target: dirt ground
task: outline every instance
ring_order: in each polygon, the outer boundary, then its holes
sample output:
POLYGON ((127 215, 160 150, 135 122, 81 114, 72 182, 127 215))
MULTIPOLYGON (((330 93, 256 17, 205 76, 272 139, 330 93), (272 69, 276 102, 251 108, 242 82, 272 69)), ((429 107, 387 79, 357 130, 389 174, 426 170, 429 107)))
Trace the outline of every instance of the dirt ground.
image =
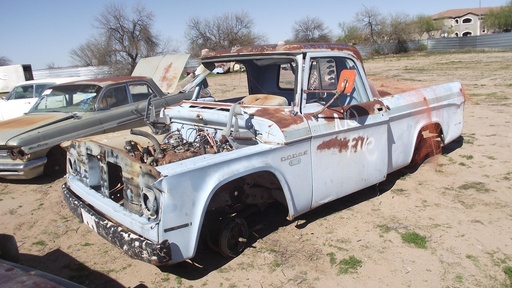
POLYGON ((412 174, 401 171, 391 174, 385 182, 323 206, 290 222, 281 220, 286 212, 276 208, 260 219, 265 226, 252 234, 251 246, 235 259, 227 260, 205 248, 200 249, 194 263, 184 263, 162 269, 130 258, 78 221, 68 210, 61 197, 61 186, 65 179, 39 179, 24 182, 0 180, 0 233, 15 234, 21 254, 21 263, 71 280, 87 287, 509 287, 512 274, 512 154, 512 112, 512 52, 467 52, 454 54, 422 54, 368 59, 365 64, 368 75, 380 89, 393 91, 427 86, 455 80, 463 82, 467 97, 463 138, 445 147, 443 154, 430 159, 412 174), (403 240, 409 235, 423 243, 425 248, 419 248, 403 240))

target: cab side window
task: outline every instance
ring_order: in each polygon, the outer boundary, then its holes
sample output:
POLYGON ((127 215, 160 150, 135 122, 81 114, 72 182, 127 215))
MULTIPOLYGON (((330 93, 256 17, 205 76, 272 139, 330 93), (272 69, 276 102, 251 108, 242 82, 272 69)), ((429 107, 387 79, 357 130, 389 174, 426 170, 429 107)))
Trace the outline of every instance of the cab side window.
POLYGON ((322 104, 322 105, 331 99, 335 95, 334 91, 336 90, 337 82, 337 63, 331 58, 313 58, 310 62, 310 72, 308 80, 307 91, 307 103, 314 103, 314 102, 322 104))
POLYGON ((133 102, 145 101, 153 94, 155 93, 153 91, 147 84, 143 83, 135 83, 129 85, 129 90, 133 100, 133 102))
POLYGON ((100 108, 103 109, 109 109, 117 107, 128 104, 129 102, 128 94, 127 93, 126 88, 123 84, 123 86, 118 86, 110 88, 107 89, 103 95, 102 99, 100 101, 100 108))
MULTIPOLYGON (((357 67, 353 61, 347 58, 339 57, 335 58, 312 58, 310 62, 310 74, 308 79, 307 96, 307 103, 317 102, 323 105, 329 102, 334 96, 338 84, 339 76, 343 70, 349 69, 352 70, 357 70, 357 67)), ((356 104, 367 101, 369 100, 364 88, 364 83, 359 72, 355 81, 355 87, 352 93, 339 95, 339 97, 332 102, 331 107, 336 107, 356 104)))

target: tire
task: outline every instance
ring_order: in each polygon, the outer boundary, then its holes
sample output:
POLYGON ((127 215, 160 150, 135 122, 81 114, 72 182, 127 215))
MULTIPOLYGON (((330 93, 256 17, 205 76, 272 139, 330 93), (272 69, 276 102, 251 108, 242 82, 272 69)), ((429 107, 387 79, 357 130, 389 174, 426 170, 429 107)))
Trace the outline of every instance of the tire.
POLYGON ((0 234, 0 258, 14 263, 19 263, 20 259, 19 249, 18 248, 17 243, 14 236, 6 234, 0 234))
POLYGON ((47 177, 55 177, 60 178, 66 174, 66 163, 67 155, 65 150, 59 146, 55 146, 46 154, 47 161, 44 167, 43 175, 47 177))
POLYGON ((227 258, 233 258, 237 256, 246 248, 248 236, 249 235, 248 226, 245 220, 241 218, 229 218, 222 226, 219 237, 219 250, 222 255, 227 258))

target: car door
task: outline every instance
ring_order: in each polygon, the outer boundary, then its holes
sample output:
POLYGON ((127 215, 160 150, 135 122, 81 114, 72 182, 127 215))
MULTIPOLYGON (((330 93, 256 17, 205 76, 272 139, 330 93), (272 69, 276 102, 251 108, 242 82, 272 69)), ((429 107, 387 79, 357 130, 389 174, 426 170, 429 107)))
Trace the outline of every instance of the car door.
POLYGON ((353 60, 348 57, 334 57, 320 53, 307 55, 305 71, 304 88, 304 114, 308 120, 312 134, 311 147, 313 186, 313 199, 312 208, 359 190, 366 187, 384 180, 387 174, 388 146, 387 136, 388 116, 385 106, 381 101, 370 99, 369 90, 361 72, 363 69, 353 60), (333 91, 338 86, 339 74, 346 69, 355 70, 354 89, 349 93, 341 93, 339 97, 333 99, 335 93, 325 91, 333 91))
POLYGON ((133 103, 133 102, 129 93, 127 83, 117 85, 109 86, 102 91, 97 103, 97 110, 96 114, 99 118, 104 128, 106 133, 116 131, 143 126, 144 124, 143 115, 140 111, 140 106, 142 102, 133 103))

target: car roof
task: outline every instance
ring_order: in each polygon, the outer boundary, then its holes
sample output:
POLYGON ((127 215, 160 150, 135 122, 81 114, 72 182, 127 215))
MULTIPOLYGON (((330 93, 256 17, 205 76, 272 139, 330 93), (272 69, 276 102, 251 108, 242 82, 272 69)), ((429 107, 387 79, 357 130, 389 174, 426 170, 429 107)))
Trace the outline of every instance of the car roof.
POLYGON ((87 78, 81 77, 60 77, 58 78, 48 78, 31 80, 27 81, 20 82, 15 86, 27 85, 31 84, 48 83, 52 83, 57 84, 75 81, 86 79, 87 78))
MULTIPOLYGON (((76 81, 70 82, 62 85, 74 84, 73 85, 77 84, 96 85, 104 87, 105 86, 112 84, 129 82, 130 81, 144 80, 148 81, 152 78, 141 76, 121 76, 117 77, 107 77, 99 78, 87 79, 76 81)), ((61 85, 56 85, 59 86, 61 85)))

